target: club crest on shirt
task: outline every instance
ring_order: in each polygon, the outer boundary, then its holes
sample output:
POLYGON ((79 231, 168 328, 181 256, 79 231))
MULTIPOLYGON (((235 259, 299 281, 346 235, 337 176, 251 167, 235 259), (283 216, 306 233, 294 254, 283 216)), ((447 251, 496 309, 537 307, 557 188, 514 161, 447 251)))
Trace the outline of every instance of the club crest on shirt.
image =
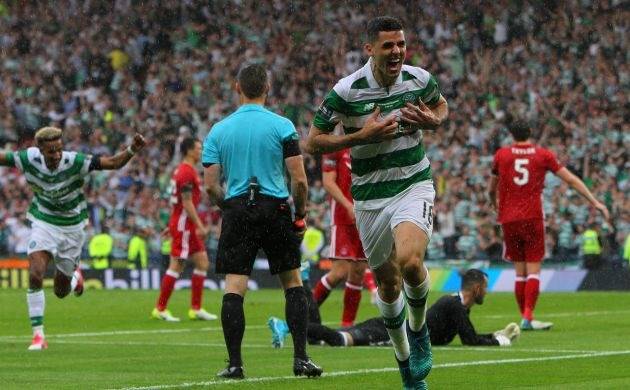
POLYGON ((416 102, 416 97, 413 93, 409 92, 406 92, 402 97, 403 104, 404 103, 412 103, 412 104, 416 102))

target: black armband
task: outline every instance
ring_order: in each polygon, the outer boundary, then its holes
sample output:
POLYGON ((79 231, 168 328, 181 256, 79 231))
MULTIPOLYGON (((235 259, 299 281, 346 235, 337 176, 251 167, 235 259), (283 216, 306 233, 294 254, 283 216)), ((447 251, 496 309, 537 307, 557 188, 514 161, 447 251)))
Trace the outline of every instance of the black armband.
POLYGON ((215 164, 216 163, 202 163, 203 167, 206 168, 207 168, 215 164))
POLYGON ((299 145, 299 140, 297 139, 288 139, 283 142, 283 156, 285 159, 291 157, 301 155, 301 153, 299 145))
POLYGON ((91 160, 88 170, 90 171, 97 170, 101 170, 102 166, 101 165, 101 156, 99 155, 94 155, 91 160))

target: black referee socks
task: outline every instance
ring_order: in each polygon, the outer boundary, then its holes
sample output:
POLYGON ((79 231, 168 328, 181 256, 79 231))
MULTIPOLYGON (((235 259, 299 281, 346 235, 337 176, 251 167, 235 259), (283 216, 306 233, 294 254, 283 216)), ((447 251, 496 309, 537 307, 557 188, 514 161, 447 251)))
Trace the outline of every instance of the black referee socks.
POLYGON ((285 313, 286 320, 293 339, 294 349, 294 358, 308 359, 306 352, 307 327, 308 319, 308 300, 304 288, 300 286, 301 287, 295 287, 285 290, 285 296, 286 300, 285 313))
POLYGON ((223 298, 221 313, 222 326, 225 340, 229 356, 229 365, 232 367, 242 367, 241 346, 245 328, 245 320, 243 306, 243 297, 237 294, 231 293, 226 293, 223 298))

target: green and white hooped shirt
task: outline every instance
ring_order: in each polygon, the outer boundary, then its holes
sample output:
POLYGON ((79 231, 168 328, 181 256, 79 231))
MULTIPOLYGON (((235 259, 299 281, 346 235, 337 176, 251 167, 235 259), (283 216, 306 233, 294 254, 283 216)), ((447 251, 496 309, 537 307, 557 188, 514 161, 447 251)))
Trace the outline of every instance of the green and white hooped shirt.
POLYGON ((61 160, 56 170, 50 171, 46 166, 43 156, 38 148, 33 147, 26 149, 7 154, 7 161, 9 166, 14 166, 22 171, 33 192, 34 196, 28 211, 28 217, 33 221, 41 221, 60 228, 77 229, 84 227, 88 219, 87 204, 83 191, 83 186, 85 182, 85 178, 89 173, 92 156, 83 153, 63 151, 61 160))
MULTIPOLYGON (((376 81, 371 71, 371 58, 363 67, 352 74, 340 80, 327 95, 316 113, 313 124, 322 131, 332 132, 338 123, 342 124, 344 133, 349 134, 362 129, 369 115, 379 106, 383 117, 393 113, 398 114, 407 102, 416 103, 421 100, 428 105, 436 105, 441 95, 437 82, 431 74, 422 68, 407 65, 403 65, 400 75, 394 84, 388 87, 381 87, 376 81)), ((373 144, 351 147, 352 165, 352 195, 355 201, 355 210, 379 209, 385 207, 391 199, 417 183, 432 180, 430 165, 422 143, 423 136, 421 130, 412 134, 373 144)))

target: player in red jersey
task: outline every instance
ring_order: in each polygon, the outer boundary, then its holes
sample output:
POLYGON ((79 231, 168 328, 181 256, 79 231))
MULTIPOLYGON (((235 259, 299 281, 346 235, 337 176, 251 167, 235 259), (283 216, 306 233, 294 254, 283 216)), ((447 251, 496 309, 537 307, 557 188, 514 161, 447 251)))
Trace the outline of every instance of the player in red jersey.
POLYGON ((498 211, 498 221, 502 227, 504 239, 504 258, 514 264, 516 273, 515 288, 515 295, 522 316, 521 329, 526 330, 538 330, 551 328, 553 323, 534 320, 533 313, 539 293, 539 277, 542 260, 545 254, 544 229, 544 219, 542 207, 542 193, 546 171, 552 172, 574 189, 581 195, 608 220, 609 216, 607 208, 595 198, 583 182, 559 163, 552 151, 530 143, 531 129, 526 122, 518 120, 510 124, 510 131, 515 141, 512 145, 501 148, 495 153, 489 192, 489 197, 493 205, 498 211))
POLYGON ((183 160, 174 172, 171 181, 172 190, 171 195, 172 213, 169 221, 168 230, 172 239, 170 264, 162 280, 160 293, 156 306, 152 312, 152 318, 173 322, 178 322, 179 318, 173 316, 167 308, 168 301, 173 290, 176 281, 183 270, 185 260, 190 258, 194 264, 194 268, 191 280, 191 307, 188 313, 190 319, 209 320, 214 320, 218 317, 204 310, 201 306, 203 286, 209 266, 209 262, 204 242, 209 230, 202 222, 196 209, 201 199, 200 180, 196 167, 200 160, 201 152, 201 142, 193 138, 186 138, 181 142, 180 149, 183 160))
POLYGON ((330 257, 333 262, 332 269, 318 281, 313 290, 314 301, 320 306, 336 285, 345 279, 344 300, 341 327, 352 326, 356 317, 361 298, 362 285, 367 266, 367 260, 363 250, 356 226, 352 198, 350 193, 351 181, 351 161, 349 148, 334 153, 323 155, 322 160, 322 174, 324 187, 331 197, 331 218, 330 257))

